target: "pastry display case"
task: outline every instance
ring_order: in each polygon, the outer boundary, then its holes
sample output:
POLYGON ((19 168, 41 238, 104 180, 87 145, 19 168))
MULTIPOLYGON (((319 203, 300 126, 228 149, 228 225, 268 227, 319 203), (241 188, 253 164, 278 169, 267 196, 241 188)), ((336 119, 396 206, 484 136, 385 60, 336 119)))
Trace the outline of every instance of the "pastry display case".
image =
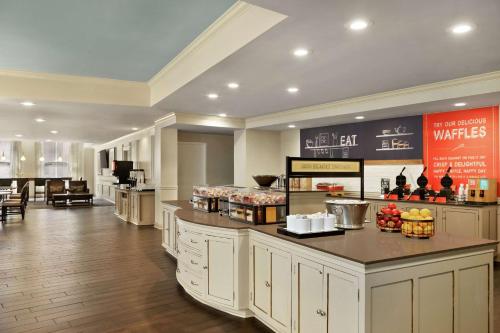
POLYGON ((266 191, 245 190, 232 193, 229 197, 229 217, 233 220, 253 224, 265 224, 282 223, 286 222, 286 195, 282 192, 270 190, 266 191))
POLYGON ((217 191, 215 187, 203 186, 193 186, 193 190, 192 201, 193 209, 195 209, 210 213, 211 212, 219 212, 218 203, 219 199, 217 191))

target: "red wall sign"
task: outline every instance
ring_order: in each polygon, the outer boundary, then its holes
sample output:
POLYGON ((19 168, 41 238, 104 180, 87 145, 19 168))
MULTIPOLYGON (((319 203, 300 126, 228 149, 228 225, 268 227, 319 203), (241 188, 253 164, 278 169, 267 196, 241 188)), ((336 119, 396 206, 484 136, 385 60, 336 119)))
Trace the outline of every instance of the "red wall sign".
POLYGON ((498 157, 499 149, 498 144, 499 140, 498 127, 499 108, 497 106, 483 108, 424 115, 423 127, 424 131, 424 164, 428 167, 427 174, 429 181, 435 191, 441 188, 440 181, 449 166, 451 166, 450 176, 452 177, 454 185, 458 188, 460 183, 467 184, 468 178, 479 177, 494 178, 498 179, 498 157))

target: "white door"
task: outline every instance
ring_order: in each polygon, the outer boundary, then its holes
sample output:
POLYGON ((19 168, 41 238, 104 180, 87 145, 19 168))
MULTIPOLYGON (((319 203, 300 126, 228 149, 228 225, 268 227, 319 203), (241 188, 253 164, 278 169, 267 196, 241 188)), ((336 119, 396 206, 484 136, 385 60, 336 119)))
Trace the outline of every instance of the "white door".
POLYGON ((324 281, 323 266, 315 262, 302 258, 298 258, 295 265, 296 269, 295 288, 296 298, 294 332, 301 333, 308 333, 312 332, 319 333, 326 333, 326 309, 323 303, 324 281))
POLYGON ((204 250, 204 254, 207 269, 204 270, 205 274, 206 288, 205 293, 210 300, 232 306, 234 302, 234 258, 233 238, 228 238, 211 236, 207 235, 206 238, 206 246, 204 250))
POLYGON ((290 254, 280 251, 276 249, 270 248, 271 268, 271 318, 275 320, 278 323, 286 328, 290 328, 291 316, 291 294, 292 290, 291 258, 290 254))
POLYGON ((258 243, 253 243, 252 249, 253 253, 253 260, 252 264, 253 276, 253 304, 255 308, 267 315, 269 315, 271 302, 271 292, 270 288, 271 284, 270 267, 270 259, 268 247, 258 243))
POLYGON ((359 311, 358 290, 358 281, 357 277, 338 271, 329 268, 325 268, 326 280, 327 280, 325 293, 327 296, 328 332, 331 333, 339 332, 346 333, 358 333, 358 315, 359 311))
POLYGON ((187 200, 192 198, 192 189, 194 185, 206 184, 206 143, 192 142, 178 142, 178 200, 187 200))

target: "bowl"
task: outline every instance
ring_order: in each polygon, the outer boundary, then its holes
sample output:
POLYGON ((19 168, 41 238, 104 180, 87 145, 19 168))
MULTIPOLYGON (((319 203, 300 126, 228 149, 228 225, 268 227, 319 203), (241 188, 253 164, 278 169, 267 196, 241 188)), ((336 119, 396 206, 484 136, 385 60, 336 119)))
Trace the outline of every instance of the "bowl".
POLYGON ((256 175, 252 177, 257 183, 259 186, 264 187, 271 187, 272 184, 277 180, 278 176, 272 175, 256 175))

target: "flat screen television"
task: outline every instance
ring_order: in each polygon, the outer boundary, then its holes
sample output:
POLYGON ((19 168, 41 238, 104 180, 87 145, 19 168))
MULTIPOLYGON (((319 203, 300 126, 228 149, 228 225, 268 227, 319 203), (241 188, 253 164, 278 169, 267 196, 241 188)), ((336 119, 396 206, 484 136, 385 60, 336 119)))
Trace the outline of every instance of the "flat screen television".
POLYGON ((109 150, 102 150, 99 152, 100 162, 100 169, 107 168, 109 168, 109 150))

